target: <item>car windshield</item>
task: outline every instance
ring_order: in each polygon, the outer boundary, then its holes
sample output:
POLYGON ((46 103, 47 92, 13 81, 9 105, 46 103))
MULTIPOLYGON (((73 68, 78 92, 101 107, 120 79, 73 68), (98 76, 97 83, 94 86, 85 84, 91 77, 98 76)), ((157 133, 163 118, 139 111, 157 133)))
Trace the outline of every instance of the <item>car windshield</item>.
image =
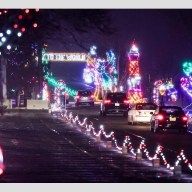
POLYGON ((156 105, 155 104, 143 103, 142 104, 138 104, 136 107, 137 110, 155 110, 156 109, 156 105))
POLYGON ((117 102, 122 102, 127 99, 126 96, 126 94, 122 93, 111 93, 107 95, 107 99, 109 99, 113 102, 119 101, 117 102))

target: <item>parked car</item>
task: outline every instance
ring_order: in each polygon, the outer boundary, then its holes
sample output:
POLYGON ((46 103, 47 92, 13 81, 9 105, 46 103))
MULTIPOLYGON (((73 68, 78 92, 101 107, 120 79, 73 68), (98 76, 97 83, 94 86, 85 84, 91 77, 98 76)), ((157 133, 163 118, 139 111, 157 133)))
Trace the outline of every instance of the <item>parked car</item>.
POLYGON ((100 115, 102 116, 106 116, 108 114, 121 114, 126 117, 129 109, 129 102, 128 102, 126 93, 122 92, 110 92, 106 94, 106 95, 101 102, 100 109, 100 115))
POLYGON ((79 90, 78 89, 77 94, 74 98, 75 105, 77 106, 81 105, 85 105, 90 104, 88 105, 94 106, 95 98, 94 99, 94 94, 89 90, 79 90))
POLYGON ((151 117, 152 115, 155 111, 157 107, 157 105, 153 103, 149 103, 150 102, 146 103, 138 103, 134 104, 128 112, 128 124, 132 124, 133 125, 139 123, 150 123, 151 117))
POLYGON ((154 114, 152 115, 151 120, 151 132, 157 133, 158 131, 163 130, 177 130, 181 133, 187 133, 188 127, 188 119, 186 115, 182 108, 178 106, 158 106, 154 114))

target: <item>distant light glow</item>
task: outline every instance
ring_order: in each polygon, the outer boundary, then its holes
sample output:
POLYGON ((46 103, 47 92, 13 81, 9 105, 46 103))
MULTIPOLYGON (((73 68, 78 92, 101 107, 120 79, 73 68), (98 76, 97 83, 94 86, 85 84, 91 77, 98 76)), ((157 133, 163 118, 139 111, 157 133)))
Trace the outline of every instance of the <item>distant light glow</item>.
POLYGON ((4 38, 3 36, 1 39, 2 42, 5 42, 6 40, 5 36, 4 38))
POLYGON ((18 28, 18 24, 14 24, 14 26, 13 26, 15 29, 18 28))
POLYGON ((34 23, 33 26, 35 29, 37 27, 37 23, 34 23))
POLYGON ((22 27, 21 30, 23 32, 25 32, 26 28, 25 30, 25 27, 22 27))
POLYGON ((7 49, 10 50, 11 49, 11 45, 7 45, 7 49))
POLYGON ((22 33, 20 32, 18 32, 17 35, 19 37, 21 37, 22 33))
POLYGON ((11 34, 11 30, 9 29, 5 32, 9 35, 11 34))

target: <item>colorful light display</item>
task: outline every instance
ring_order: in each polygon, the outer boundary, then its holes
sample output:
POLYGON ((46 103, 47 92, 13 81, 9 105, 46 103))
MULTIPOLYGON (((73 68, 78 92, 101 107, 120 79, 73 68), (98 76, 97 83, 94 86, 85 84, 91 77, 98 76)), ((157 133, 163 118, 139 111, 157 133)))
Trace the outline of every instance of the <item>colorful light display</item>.
POLYGON ((93 45, 90 49, 90 52, 88 53, 87 64, 85 68, 83 73, 83 77, 86 83, 93 83, 95 86, 95 91, 94 95, 97 101, 98 99, 99 101, 99 95, 103 95, 104 93, 102 92, 111 91, 113 92, 117 90, 117 75, 118 75, 116 63, 116 59, 115 55, 112 50, 106 52, 106 59, 97 57, 96 49, 98 49, 94 46, 93 45))
POLYGON ((190 62, 185 62, 183 65, 183 71, 185 75, 185 76, 180 79, 181 85, 181 86, 183 89, 187 94, 188 95, 191 97, 192 97, 192 63, 190 62))
POLYGON ((159 80, 155 81, 154 85, 153 94, 153 102, 157 104, 158 105, 165 105, 167 101, 168 102, 176 102, 177 100, 177 91, 174 87, 173 82, 172 84, 172 79, 169 79, 165 80, 159 80))
POLYGON ((137 46, 134 44, 136 43, 133 43, 130 50, 128 54, 129 63, 128 64, 128 74, 129 76, 127 81, 128 87, 128 98, 131 104, 141 102, 143 102, 141 86, 141 79, 139 67, 139 54, 140 56, 137 46))

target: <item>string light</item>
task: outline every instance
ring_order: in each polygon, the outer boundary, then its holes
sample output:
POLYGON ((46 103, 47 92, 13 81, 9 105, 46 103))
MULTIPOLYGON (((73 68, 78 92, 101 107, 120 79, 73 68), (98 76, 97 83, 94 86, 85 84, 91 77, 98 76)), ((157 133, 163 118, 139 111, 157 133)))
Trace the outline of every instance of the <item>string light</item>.
POLYGON ((93 123, 91 120, 89 126, 88 123, 87 118, 84 118, 82 122, 79 119, 77 114, 74 119, 72 112, 69 112, 69 115, 67 109, 62 115, 65 119, 73 123, 77 123, 78 126, 85 128, 86 131, 92 132, 95 137, 103 135, 105 137, 104 138, 108 139, 111 138, 111 140, 118 151, 122 151, 122 147, 126 147, 127 147, 128 151, 135 156, 136 156, 136 152, 135 151, 144 153, 148 160, 152 161, 152 160, 157 158, 161 158, 163 162, 163 164, 167 169, 174 170, 174 166, 180 165, 181 161, 188 167, 191 172, 192 170, 192 165, 186 157, 182 148, 180 152, 176 157, 178 158, 175 161, 174 165, 172 166, 168 163, 165 156, 163 152, 163 148, 164 149, 162 145, 158 145, 153 156, 150 156, 145 143, 145 141, 143 138, 141 141, 138 148, 136 149, 133 148, 130 136, 125 136, 122 146, 118 146, 117 141, 114 135, 115 135, 114 132, 109 133, 111 134, 106 134, 106 132, 104 130, 104 126, 102 125, 100 125, 100 129, 97 134, 95 131, 95 128, 93 127, 93 123))

